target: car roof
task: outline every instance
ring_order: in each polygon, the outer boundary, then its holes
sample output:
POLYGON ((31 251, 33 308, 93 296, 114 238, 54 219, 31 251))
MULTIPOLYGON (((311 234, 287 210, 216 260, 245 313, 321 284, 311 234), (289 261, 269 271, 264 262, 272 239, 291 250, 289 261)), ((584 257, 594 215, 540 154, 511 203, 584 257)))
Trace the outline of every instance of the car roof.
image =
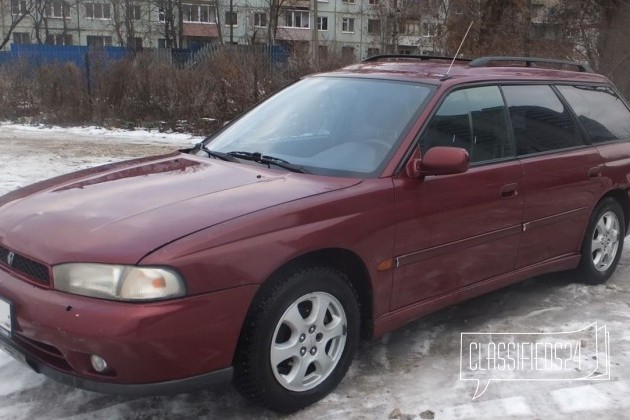
POLYGON ((354 77, 364 77, 395 80, 410 80, 439 85, 444 83, 455 84, 470 82, 523 81, 551 81, 561 83, 577 82, 584 83, 610 84, 609 80, 604 76, 591 72, 587 65, 559 60, 516 57, 485 57, 474 60, 456 60, 450 69, 452 59, 436 57, 408 56, 394 56, 388 55, 370 58, 358 64, 351 65, 326 74, 331 75, 354 77), (565 67, 575 66, 576 70, 569 70, 550 68, 548 66, 565 67))

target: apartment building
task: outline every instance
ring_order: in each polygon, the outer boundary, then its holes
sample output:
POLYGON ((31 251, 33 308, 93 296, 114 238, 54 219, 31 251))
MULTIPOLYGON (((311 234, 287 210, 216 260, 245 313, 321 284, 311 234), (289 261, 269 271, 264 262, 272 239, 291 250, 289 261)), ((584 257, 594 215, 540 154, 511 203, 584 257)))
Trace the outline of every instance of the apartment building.
POLYGON ((87 45, 92 46, 122 45, 137 49, 169 47, 196 48, 205 44, 219 42, 242 44, 263 43, 283 44, 292 49, 317 49, 322 55, 334 50, 350 57, 361 58, 380 53, 432 54, 440 49, 439 24, 444 21, 446 0, 169 0, 0 0, 0 41, 8 35, 5 50, 13 44, 87 45))
MULTIPOLYGON (((209 43, 264 44, 285 44, 288 48, 312 51, 316 48, 321 56, 334 51, 350 58, 361 59, 378 53, 439 54, 445 49, 444 30, 448 17, 467 16, 466 8, 475 3, 467 0, 0 0, 0 44, 5 37, 4 51, 14 44, 35 44, 106 46, 127 46, 135 49, 152 48, 197 48, 209 43)), ((544 24, 545 11, 559 0, 530 0, 532 23, 547 34, 550 30, 544 24)))

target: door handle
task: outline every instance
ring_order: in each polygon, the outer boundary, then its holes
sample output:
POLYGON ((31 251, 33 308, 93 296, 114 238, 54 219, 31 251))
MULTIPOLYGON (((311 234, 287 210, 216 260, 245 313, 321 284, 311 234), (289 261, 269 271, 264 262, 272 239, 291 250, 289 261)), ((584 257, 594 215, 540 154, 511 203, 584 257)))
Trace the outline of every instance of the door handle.
POLYGON ((507 184, 501 188, 500 195, 501 198, 507 198, 514 197, 518 195, 518 184, 507 184))
POLYGON ((601 166, 597 166, 597 167, 590 168, 588 171, 588 177, 591 178, 596 178, 601 177, 602 173, 602 168, 601 166))

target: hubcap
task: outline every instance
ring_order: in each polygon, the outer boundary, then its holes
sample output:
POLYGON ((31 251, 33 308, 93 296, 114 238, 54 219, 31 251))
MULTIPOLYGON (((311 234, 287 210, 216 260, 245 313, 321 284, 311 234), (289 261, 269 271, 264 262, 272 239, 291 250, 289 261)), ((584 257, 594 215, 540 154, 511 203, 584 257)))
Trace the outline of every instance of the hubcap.
POLYGON ((275 329, 270 350, 270 363, 274 376, 283 387, 289 390, 299 392, 310 390, 318 385, 330 375, 338 363, 345 347, 347 319, 341 303, 332 295, 322 292, 314 292, 303 296, 292 303, 281 317, 275 329))
POLYGON ((613 263, 618 251, 620 234, 619 221, 615 213, 608 211, 601 216, 597 224, 593 234, 591 248, 592 261, 596 270, 603 272, 610 268, 613 263))

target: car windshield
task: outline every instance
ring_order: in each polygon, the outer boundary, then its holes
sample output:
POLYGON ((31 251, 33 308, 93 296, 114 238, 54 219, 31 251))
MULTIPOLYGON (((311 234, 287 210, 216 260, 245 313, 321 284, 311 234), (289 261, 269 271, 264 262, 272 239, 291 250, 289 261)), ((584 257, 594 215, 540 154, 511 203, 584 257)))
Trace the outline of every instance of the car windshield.
POLYGON ((369 177, 378 176, 434 89, 432 86, 410 82, 360 78, 319 76, 307 78, 279 92, 244 115, 211 138, 206 145, 209 154, 216 158, 229 157, 233 160, 255 162, 297 171, 323 175, 369 177))

